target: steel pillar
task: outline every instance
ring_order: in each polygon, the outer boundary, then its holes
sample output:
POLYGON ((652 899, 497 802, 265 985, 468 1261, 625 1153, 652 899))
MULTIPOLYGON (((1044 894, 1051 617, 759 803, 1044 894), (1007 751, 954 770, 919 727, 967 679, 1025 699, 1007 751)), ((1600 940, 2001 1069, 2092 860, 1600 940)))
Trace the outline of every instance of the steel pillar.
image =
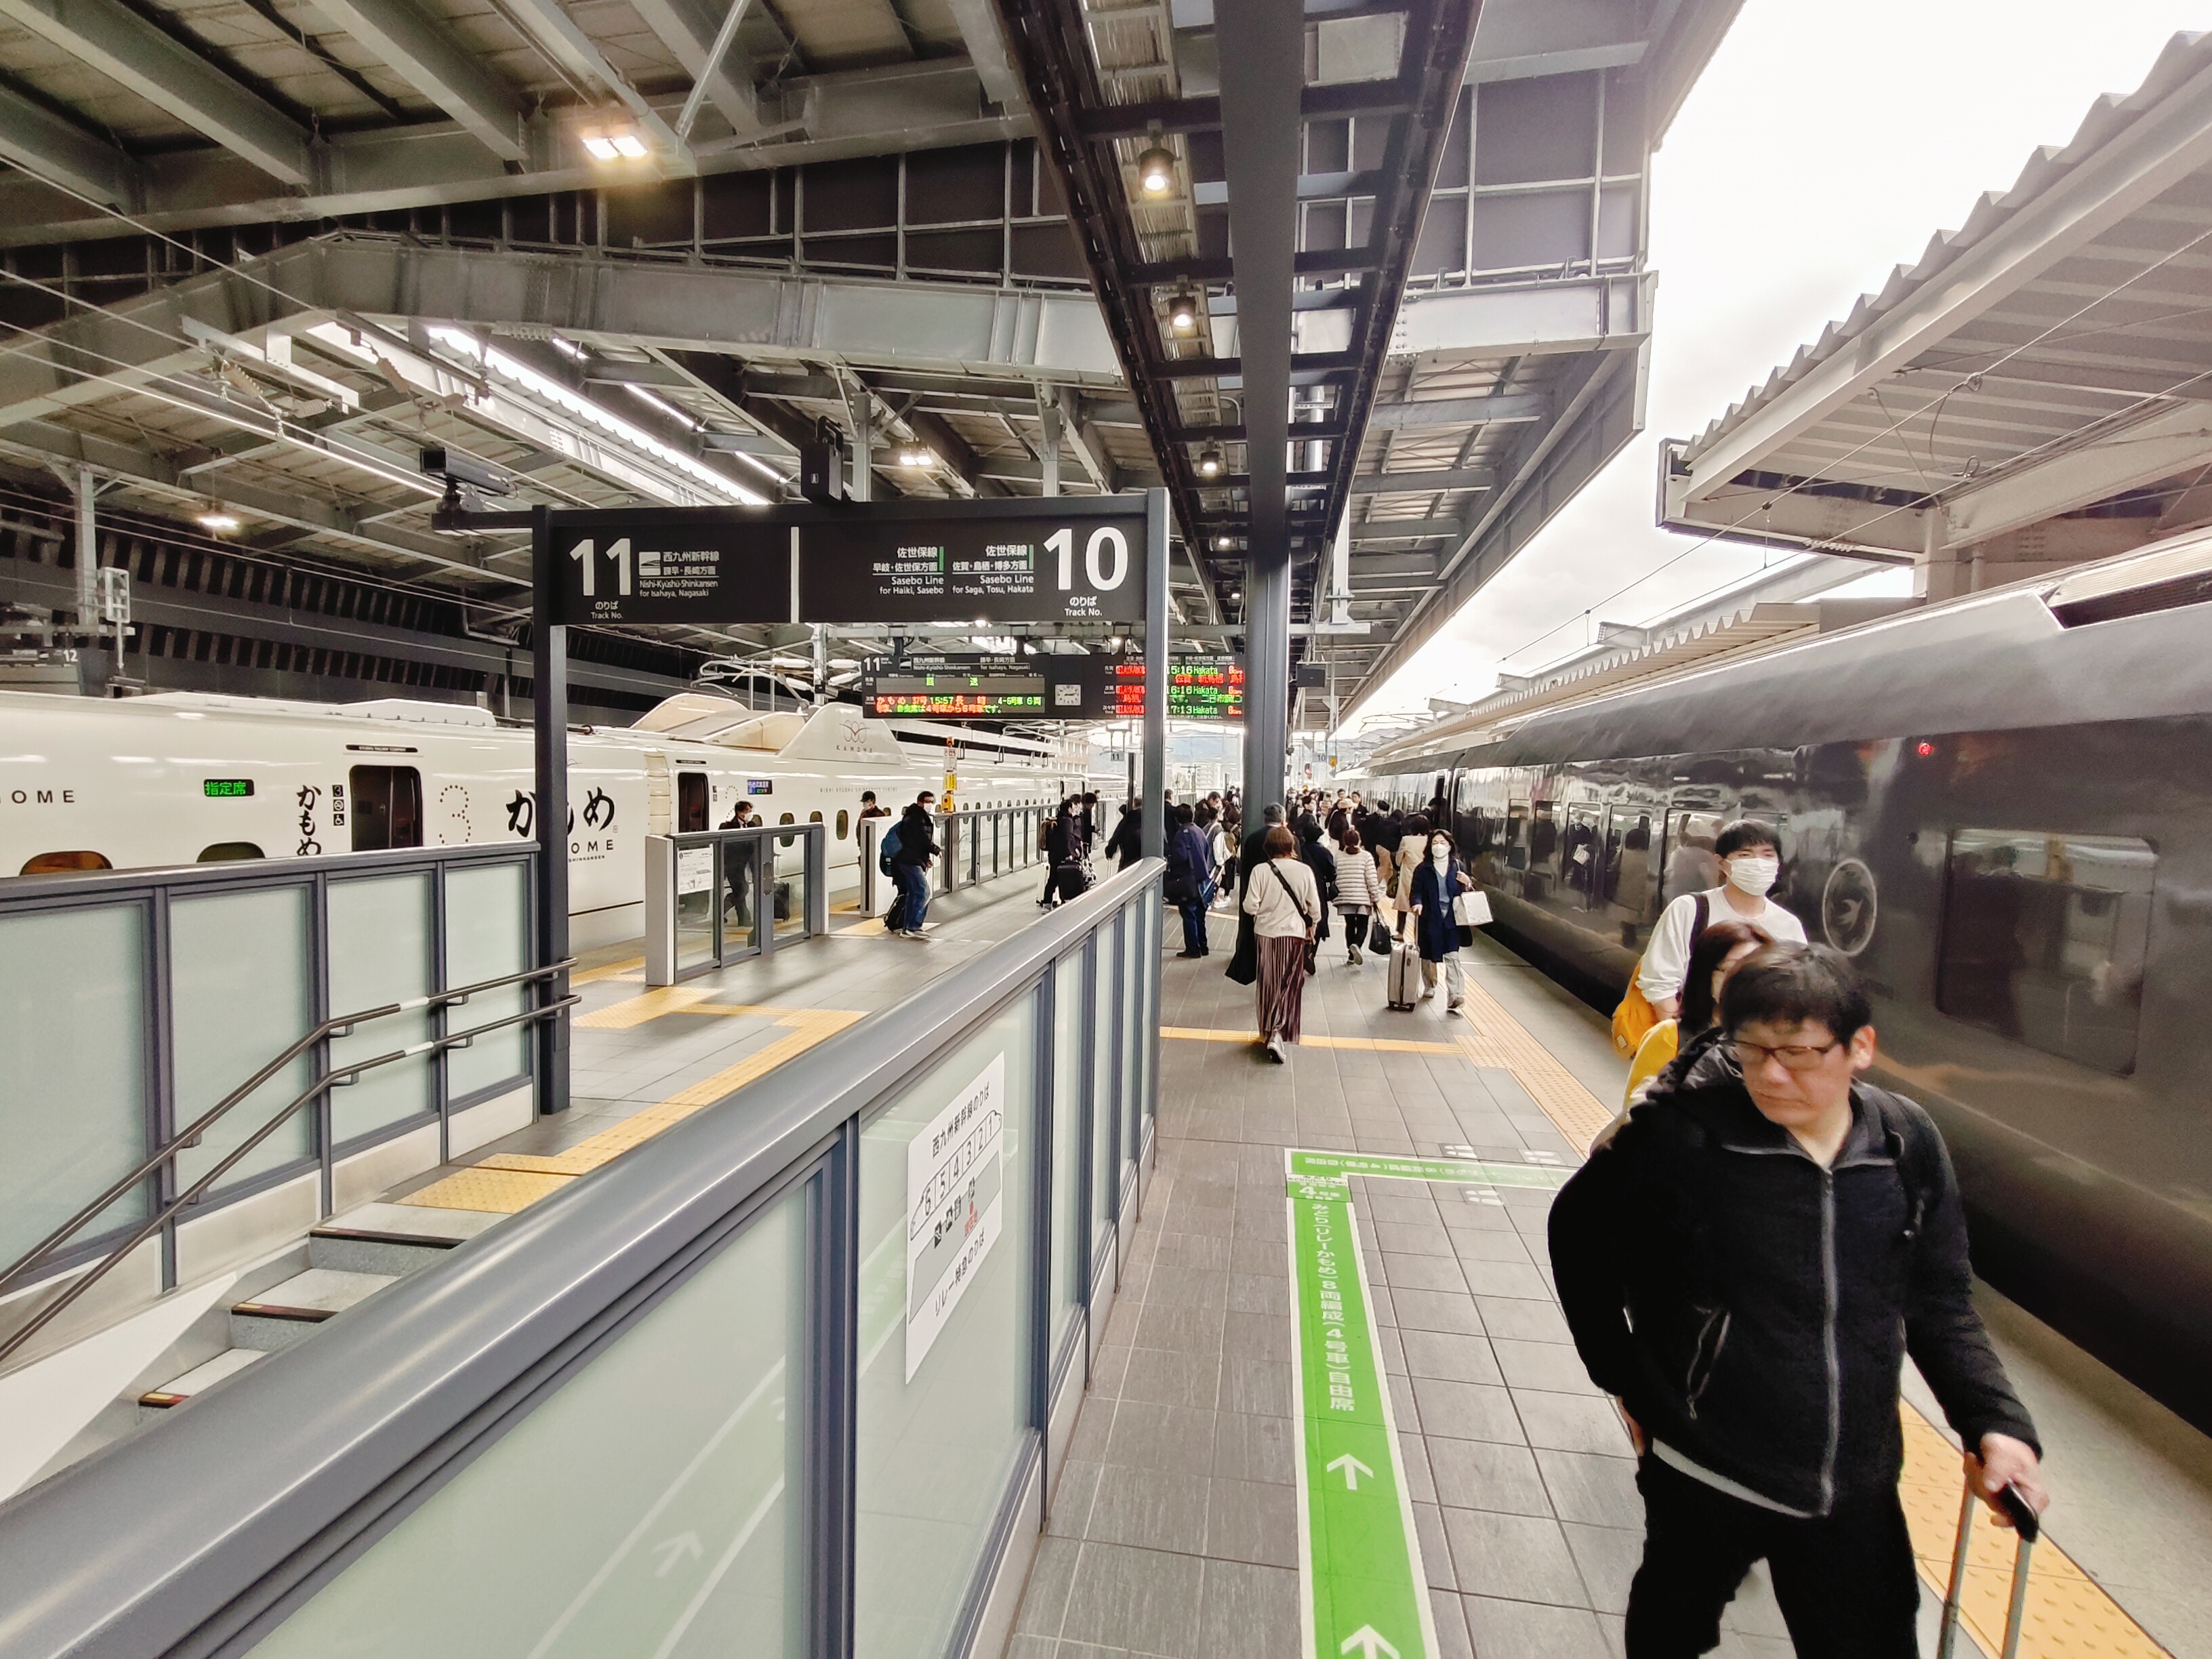
MULTIPOLYGON (((565 961, 568 954, 569 884, 567 762, 568 672, 566 627, 544 621, 556 611, 549 507, 533 508, 533 615, 532 652, 535 767, 534 825, 540 864, 536 895, 534 968, 565 961)), ((565 1009, 536 1023, 535 1081, 537 1109, 541 1116, 566 1110, 569 1103, 570 1025, 565 1009)), ((550 1003, 568 995, 568 977, 561 973, 544 983, 540 994, 550 1003)))
POLYGON ((1246 659, 1243 761, 1244 816, 1248 828, 1258 828, 1258 810, 1268 803, 1283 801, 1290 699, 1290 645, 1291 574, 1287 547, 1279 542, 1265 547, 1255 541, 1251 548, 1245 586, 1246 659))
POLYGON ((1169 561, 1169 497, 1164 488, 1146 491, 1146 684, 1143 735, 1143 786, 1141 793, 1140 851, 1146 859, 1163 856, 1165 839, 1165 775, 1166 717, 1170 656, 1169 561))

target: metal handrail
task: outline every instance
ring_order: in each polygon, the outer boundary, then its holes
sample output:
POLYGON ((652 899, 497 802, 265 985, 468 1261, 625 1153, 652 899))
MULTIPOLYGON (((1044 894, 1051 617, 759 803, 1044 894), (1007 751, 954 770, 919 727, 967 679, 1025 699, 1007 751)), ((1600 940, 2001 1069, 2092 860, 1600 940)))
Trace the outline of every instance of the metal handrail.
MULTIPOLYGON (((350 1035, 356 1025, 400 1012, 461 1004, 477 994, 547 978, 575 966, 573 957, 561 963, 325 1020, 301 1037, 198 1119, 172 1136, 137 1166, 0 1273, 0 1291, 3 1291, 88 1222, 184 1151, 198 1145, 209 1128, 291 1061, 322 1041, 350 1035)), ((0 1364, 188 1206, 303 1107, 334 1086, 356 1082, 361 1073, 420 1054, 465 1045, 478 1035, 542 1018, 581 1000, 574 995, 462 1031, 452 1033, 362 1061, 349 1063, 319 1077, 185 1191, 177 1195, 18 1329, 0 1340, 0 1364)))

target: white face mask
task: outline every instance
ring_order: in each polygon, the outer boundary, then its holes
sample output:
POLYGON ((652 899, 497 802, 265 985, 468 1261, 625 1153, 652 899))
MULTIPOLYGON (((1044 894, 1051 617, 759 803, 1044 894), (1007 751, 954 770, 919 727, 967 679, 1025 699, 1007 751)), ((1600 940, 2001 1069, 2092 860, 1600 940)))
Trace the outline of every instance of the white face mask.
POLYGON ((1449 851, 1447 847, 1438 844, 1431 847, 1431 854, 1433 862, 1441 866, 1448 863, 1449 857, 1449 851))
POLYGON ((1778 872, 1778 860, 1770 854, 1753 856, 1737 855, 1727 860, 1728 882, 1738 890, 1753 896, 1765 896, 1772 886, 1778 872))

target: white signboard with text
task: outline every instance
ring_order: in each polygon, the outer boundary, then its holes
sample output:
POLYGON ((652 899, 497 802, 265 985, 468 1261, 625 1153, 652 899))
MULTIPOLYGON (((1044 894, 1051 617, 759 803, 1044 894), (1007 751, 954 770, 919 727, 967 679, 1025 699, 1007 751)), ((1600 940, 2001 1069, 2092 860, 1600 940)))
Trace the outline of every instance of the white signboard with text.
POLYGON ((1002 1227, 1006 1063, 1000 1054, 908 1144, 906 1378, 910 1382, 997 1241, 1002 1227))

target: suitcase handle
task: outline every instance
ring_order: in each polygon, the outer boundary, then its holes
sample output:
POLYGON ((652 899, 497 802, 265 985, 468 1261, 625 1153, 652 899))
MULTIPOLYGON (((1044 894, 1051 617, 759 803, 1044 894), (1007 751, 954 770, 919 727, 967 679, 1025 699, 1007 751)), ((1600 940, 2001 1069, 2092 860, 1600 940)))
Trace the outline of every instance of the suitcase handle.
MULTIPOLYGON (((2014 1523, 2017 1538, 2001 1659, 2015 1659, 2025 1616, 2031 1553, 2039 1536, 2039 1517, 2016 1487, 2009 1483, 1996 1493, 1995 1500, 2014 1523)), ((1963 1498, 1948 1591, 1942 1613, 1936 1659, 1952 1659, 1960 1613, 1972 1522, 1979 1498, 1970 1482, 1963 1498)))

